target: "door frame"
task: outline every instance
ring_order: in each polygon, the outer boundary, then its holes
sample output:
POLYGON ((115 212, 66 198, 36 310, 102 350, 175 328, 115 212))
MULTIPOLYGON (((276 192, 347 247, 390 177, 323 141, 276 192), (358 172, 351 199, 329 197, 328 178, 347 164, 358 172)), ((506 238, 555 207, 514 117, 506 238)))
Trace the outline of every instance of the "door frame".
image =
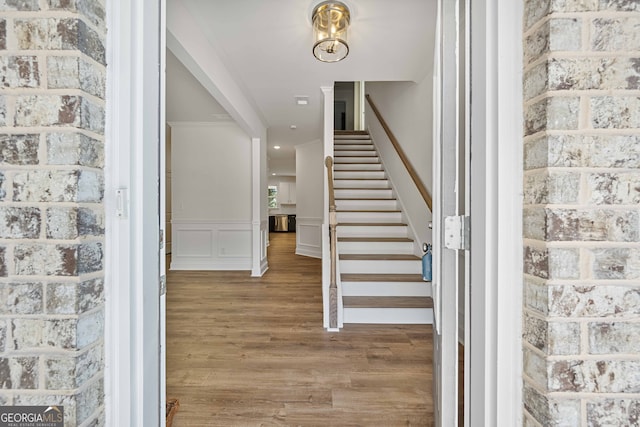
POLYGON ((522 342, 523 240, 522 236, 523 128, 523 98, 522 94, 523 54, 522 40, 523 0, 465 0, 468 13, 470 78, 468 85, 471 91, 468 119, 468 131, 471 152, 470 173, 470 220, 471 226, 470 249, 470 288, 466 291, 470 307, 467 311, 465 350, 465 368, 468 373, 465 387, 468 403, 465 408, 465 426, 483 426, 522 425, 522 342))
POLYGON ((105 141, 105 317, 105 408, 106 424, 122 426, 165 425, 161 349, 162 324, 160 290, 160 195, 159 181, 160 141, 164 126, 161 93, 163 50, 164 0, 107 0, 108 25, 107 46, 107 91, 105 141))
MULTIPOLYGON (((107 425, 164 425, 158 409, 160 400, 159 315, 157 305, 159 261, 157 256, 159 236, 158 174, 157 153, 160 129, 158 75, 160 32, 158 26, 161 0, 107 0, 108 36, 108 80, 105 186, 106 257, 105 388, 107 425), (128 218, 122 219, 116 215, 117 202, 115 193, 118 188, 128 188, 128 218)), ((522 35, 523 0, 472 0, 465 0, 470 13, 472 74, 470 83, 476 100, 470 107, 470 135, 472 143, 471 187, 471 274, 477 285, 469 298, 473 310, 466 322, 469 341, 470 385, 465 387, 470 395, 465 425, 522 425, 522 342, 521 338, 522 298, 522 90, 522 35), (474 50, 473 45, 485 47, 474 50)))
POLYGON ((433 357, 434 413, 436 426, 458 425, 458 403, 459 397, 458 382, 459 370, 458 323, 459 285, 461 278, 459 272, 459 250, 445 248, 445 218, 458 216, 460 192, 466 193, 465 183, 460 177, 460 155, 459 72, 459 56, 464 53, 460 48, 459 31, 459 3, 464 0, 439 0, 437 5, 436 41, 434 59, 433 184, 433 274, 432 287, 434 320, 433 343, 434 353, 433 357))

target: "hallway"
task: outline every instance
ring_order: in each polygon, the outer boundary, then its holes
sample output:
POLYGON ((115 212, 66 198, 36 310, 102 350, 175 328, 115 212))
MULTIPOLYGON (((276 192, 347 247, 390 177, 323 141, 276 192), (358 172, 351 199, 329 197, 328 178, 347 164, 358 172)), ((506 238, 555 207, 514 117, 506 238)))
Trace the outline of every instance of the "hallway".
POLYGON ((248 272, 192 271, 171 271, 168 275, 167 318, 167 398, 179 398, 181 406, 174 419, 173 426, 259 426, 264 425, 339 426, 431 426, 433 422, 432 383, 432 325, 387 326, 381 325, 349 325, 339 333, 327 333, 322 327, 321 260, 294 255, 295 233, 272 233, 269 249, 269 269, 263 278, 250 278, 248 272))

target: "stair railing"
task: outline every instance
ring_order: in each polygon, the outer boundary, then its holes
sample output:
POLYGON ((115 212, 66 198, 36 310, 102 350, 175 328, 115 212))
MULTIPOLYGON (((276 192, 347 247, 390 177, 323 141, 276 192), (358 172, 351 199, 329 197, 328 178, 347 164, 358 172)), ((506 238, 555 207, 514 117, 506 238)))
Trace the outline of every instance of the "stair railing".
POLYGON ((425 186, 419 177, 415 169, 404 152, 397 139, 389 127, 368 93, 365 96, 371 108, 387 135, 403 164, 409 174, 430 211, 432 211, 432 198, 425 186))
POLYGON ((330 155, 325 158, 325 164, 327 168, 329 205, 329 223, 330 245, 330 275, 329 298, 329 318, 330 328, 334 329, 338 327, 338 299, 337 276, 337 235, 336 231, 337 225, 336 205, 335 198, 333 180, 333 159, 330 155))

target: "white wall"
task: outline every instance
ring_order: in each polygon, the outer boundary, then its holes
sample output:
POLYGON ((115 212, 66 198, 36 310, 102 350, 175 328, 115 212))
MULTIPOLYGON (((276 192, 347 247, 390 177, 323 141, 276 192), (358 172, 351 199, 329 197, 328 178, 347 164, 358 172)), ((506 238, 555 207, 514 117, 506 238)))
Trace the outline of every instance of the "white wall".
POLYGON ((173 249, 171 269, 244 270, 252 270, 252 199, 251 138, 233 122, 218 123, 172 123, 172 187, 173 249))
MULTIPOLYGON (((432 78, 429 76, 420 82, 366 82, 366 93, 369 94, 402 147, 430 194, 432 193, 432 159, 433 85, 432 78)), ((431 242, 431 234, 427 224, 431 219, 431 214, 375 116, 366 102, 366 121, 367 127, 379 151, 385 167, 401 202, 409 223, 415 234, 416 240, 416 253, 421 254, 422 242, 431 242)))
POLYGON ((296 146, 296 209, 297 213, 296 218, 297 229, 296 238, 296 254, 320 258, 322 257, 322 239, 324 168, 324 149, 322 141, 316 141, 296 146))

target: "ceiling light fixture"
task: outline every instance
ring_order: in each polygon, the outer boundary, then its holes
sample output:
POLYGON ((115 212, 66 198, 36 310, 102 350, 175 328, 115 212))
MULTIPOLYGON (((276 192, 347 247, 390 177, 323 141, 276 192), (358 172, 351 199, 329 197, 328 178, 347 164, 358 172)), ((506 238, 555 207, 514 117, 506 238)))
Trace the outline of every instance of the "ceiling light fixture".
POLYGON ((279 150, 281 147, 279 145, 275 145, 273 148, 277 150, 279 150))
POLYGON ((349 52, 349 47, 347 43, 347 32, 350 21, 350 11, 346 5, 338 1, 324 1, 315 7, 312 14, 312 18, 315 42, 313 48, 313 53, 316 58, 323 62, 337 62, 345 58, 349 52))

